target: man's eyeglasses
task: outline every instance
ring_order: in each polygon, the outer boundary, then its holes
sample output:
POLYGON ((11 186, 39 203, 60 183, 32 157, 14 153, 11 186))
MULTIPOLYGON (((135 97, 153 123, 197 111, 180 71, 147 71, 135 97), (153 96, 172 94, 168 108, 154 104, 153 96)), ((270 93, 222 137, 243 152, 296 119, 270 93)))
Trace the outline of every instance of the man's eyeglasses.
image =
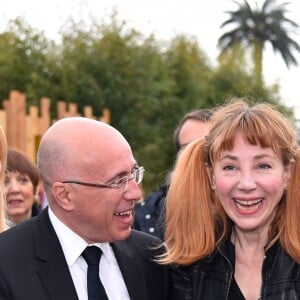
POLYGON ((109 183, 90 183, 74 180, 68 180, 62 181, 62 183, 66 183, 75 184, 92 187, 102 188, 106 188, 115 189, 118 193, 122 193, 127 189, 128 183, 129 181, 134 180, 138 185, 142 182, 145 169, 141 165, 141 167, 136 166, 133 170, 129 176, 125 176, 121 178, 116 180, 115 182, 109 183))

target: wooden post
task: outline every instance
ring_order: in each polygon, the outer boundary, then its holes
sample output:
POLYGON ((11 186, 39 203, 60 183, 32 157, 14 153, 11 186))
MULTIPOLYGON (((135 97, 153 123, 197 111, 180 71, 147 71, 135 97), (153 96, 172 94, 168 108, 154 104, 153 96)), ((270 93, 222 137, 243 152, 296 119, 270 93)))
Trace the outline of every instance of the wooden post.
POLYGON ((105 108, 106 109, 103 109, 102 113, 102 117, 100 117, 100 120, 108 124, 110 124, 111 120, 111 113, 109 109, 105 108))
POLYGON ((26 134, 27 141, 26 142, 26 151, 28 155, 33 159, 36 155, 36 137, 39 133, 39 127, 38 129, 39 124, 38 107, 36 106, 31 106, 29 109, 29 114, 26 118, 27 131, 26 134))
POLYGON ((13 147, 25 152, 26 152, 26 100, 25 95, 13 90, 10 94, 9 100, 6 104, 6 111, 7 115, 6 120, 6 134, 7 140, 9 147, 13 147))

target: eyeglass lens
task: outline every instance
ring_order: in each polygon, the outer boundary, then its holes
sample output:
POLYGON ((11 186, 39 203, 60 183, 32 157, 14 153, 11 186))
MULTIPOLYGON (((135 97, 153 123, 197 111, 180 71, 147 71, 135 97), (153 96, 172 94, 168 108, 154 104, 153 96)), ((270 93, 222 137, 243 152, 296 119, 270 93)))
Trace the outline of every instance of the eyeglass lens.
POLYGON ((128 184, 130 180, 134 180, 137 184, 140 184, 142 182, 143 176, 145 169, 143 167, 139 167, 132 172, 130 176, 124 177, 123 184, 121 186, 120 191, 122 192, 126 190, 128 186, 128 184))

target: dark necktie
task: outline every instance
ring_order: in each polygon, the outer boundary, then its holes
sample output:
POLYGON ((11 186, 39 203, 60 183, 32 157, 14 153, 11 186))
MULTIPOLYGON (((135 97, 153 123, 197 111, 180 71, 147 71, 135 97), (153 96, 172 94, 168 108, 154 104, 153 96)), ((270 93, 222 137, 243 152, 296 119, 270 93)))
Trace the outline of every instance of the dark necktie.
POLYGON ((82 255, 88 265, 87 278, 88 299, 91 300, 108 300, 106 293, 99 276, 99 268, 100 258, 102 254, 102 253, 101 249, 95 246, 89 246, 83 251, 82 255))

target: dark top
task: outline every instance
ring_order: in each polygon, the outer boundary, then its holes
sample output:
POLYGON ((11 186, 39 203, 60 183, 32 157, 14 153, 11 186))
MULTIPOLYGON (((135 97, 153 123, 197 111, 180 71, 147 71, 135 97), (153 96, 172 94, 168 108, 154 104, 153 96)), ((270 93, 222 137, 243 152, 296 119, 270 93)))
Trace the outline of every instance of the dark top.
MULTIPOLYGON (((188 266, 177 265, 173 265, 171 269, 170 299, 175 300, 181 300, 185 299, 194 300, 213 299, 224 300, 240 300, 244 298, 234 280, 234 271, 232 262, 234 262, 234 246, 227 243, 228 241, 223 243, 210 255, 188 266)), ((300 265, 291 258, 282 248, 278 241, 271 248, 266 251, 262 269, 262 282, 260 300, 293 300, 300 299, 300 265)))
POLYGON ((169 186, 161 186, 159 190, 153 193, 146 197, 144 201, 135 205, 135 220, 133 225, 134 229, 139 230, 160 238, 163 239, 165 228, 165 200, 167 192, 169 186))
MULTIPOLYGON (((237 300, 245 300, 245 298, 240 290, 234 277, 233 276, 231 283, 228 296, 228 299, 237 300)), ((228 254, 228 257, 233 268, 234 271, 235 269, 235 248, 230 239, 228 239, 225 244, 226 250, 228 254)))
POLYGON ((37 203, 35 201, 32 207, 32 217, 34 217, 38 215, 40 213, 41 209, 37 203))

